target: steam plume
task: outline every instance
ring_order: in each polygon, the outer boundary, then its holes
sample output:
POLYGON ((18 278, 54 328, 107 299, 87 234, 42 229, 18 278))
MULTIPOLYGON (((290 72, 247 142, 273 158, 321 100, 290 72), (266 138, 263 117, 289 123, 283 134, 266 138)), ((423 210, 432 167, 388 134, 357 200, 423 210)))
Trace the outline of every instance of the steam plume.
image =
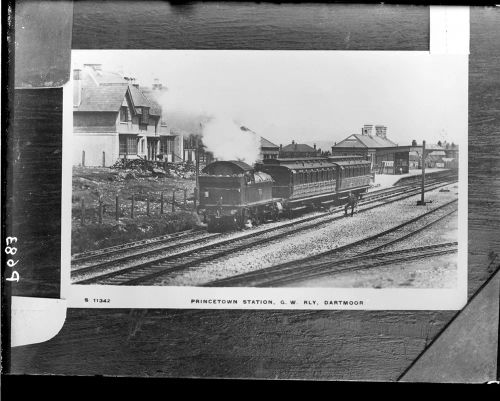
POLYGON ((223 116, 216 116, 203 126, 202 135, 203 133, 203 142, 216 158, 224 160, 236 160, 243 161, 251 165, 256 162, 259 157, 260 149, 260 137, 253 132, 247 129, 242 129, 241 126, 231 119, 223 116))
POLYGON ((173 86, 169 86, 169 90, 155 95, 156 100, 161 104, 164 116, 168 126, 172 128, 180 129, 191 134, 201 134, 203 143, 209 151, 213 153, 215 158, 222 160, 239 160, 251 165, 259 159, 260 149, 260 137, 252 131, 239 125, 227 110, 217 110, 212 105, 204 102, 194 93, 189 93, 173 86))

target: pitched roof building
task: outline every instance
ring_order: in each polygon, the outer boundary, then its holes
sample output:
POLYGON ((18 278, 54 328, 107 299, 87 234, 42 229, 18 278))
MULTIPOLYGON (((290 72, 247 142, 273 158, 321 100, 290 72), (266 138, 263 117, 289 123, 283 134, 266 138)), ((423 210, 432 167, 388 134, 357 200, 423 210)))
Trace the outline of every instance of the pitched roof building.
POLYGON ((374 126, 366 124, 361 129, 361 134, 352 134, 332 147, 332 155, 361 155, 371 162, 373 170, 391 174, 402 173, 407 173, 409 169, 409 158, 410 146, 401 146, 387 138, 387 127, 382 125, 375 125, 375 134, 373 131, 374 126))
POLYGON ((142 91, 133 79, 122 76, 116 72, 104 71, 100 64, 85 64, 83 68, 74 70, 73 116, 74 136, 74 164, 85 166, 111 166, 120 158, 143 158, 151 160, 166 159, 175 159, 175 154, 182 154, 182 150, 177 149, 179 141, 162 123, 162 111, 160 106, 157 102, 142 91))
POLYGON ((240 129, 244 132, 250 132, 256 135, 260 138, 260 148, 259 159, 257 162, 267 159, 274 159, 278 158, 279 154, 279 146, 271 142, 265 138, 261 136, 245 126, 241 126, 240 129))
POLYGON ((280 148, 280 152, 279 153, 280 157, 287 158, 315 157, 319 156, 319 152, 316 148, 316 144, 312 147, 306 144, 299 144, 292 140, 292 143, 280 148))

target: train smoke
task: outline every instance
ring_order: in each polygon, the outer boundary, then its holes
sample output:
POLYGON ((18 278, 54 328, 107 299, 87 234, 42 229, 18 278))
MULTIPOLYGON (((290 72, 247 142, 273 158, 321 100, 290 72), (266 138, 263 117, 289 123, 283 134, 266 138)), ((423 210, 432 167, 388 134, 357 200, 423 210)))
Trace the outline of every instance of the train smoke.
POLYGON ((220 160, 239 160, 251 165, 259 159, 260 151, 260 137, 252 131, 242 127, 227 110, 218 110, 211 104, 207 104, 195 94, 174 86, 161 93, 153 93, 155 100, 161 105, 163 114, 167 124, 172 129, 180 129, 187 134, 201 134, 203 143, 207 150, 213 153, 214 157, 220 160))
POLYGON ((223 160, 239 160, 251 165, 258 160, 260 152, 260 137, 251 131, 243 128, 230 118, 220 116, 216 116, 211 118, 209 122, 203 125, 202 134, 203 142, 207 149, 213 153, 215 158, 223 160))

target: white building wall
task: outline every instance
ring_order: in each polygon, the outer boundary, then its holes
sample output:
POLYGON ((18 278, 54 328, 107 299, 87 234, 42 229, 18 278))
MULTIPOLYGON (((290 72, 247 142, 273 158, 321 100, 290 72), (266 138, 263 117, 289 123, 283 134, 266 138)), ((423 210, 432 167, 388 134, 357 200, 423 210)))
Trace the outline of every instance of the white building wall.
POLYGON ((114 133, 74 133, 73 138, 73 164, 77 166, 82 166, 83 152, 85 152, 85 166, 90 167, 103 166, 108 167, 114 164, 119 157, 119 145, 118 134, 114 133))
POLYGON ((184 148, 183 147, 184 142, 183 139, 183 135, 180 134, 175 137, 174 143, 175 157, 176 155, 174 162, 179 162, 183 161, 184 148))
POLYGON ((138 139, 139 138, 137 150, 138 150, 137 154, 143 158, 147 156, 147 141, 146 136, 144 133, 143 135, 139 135, 138 139))

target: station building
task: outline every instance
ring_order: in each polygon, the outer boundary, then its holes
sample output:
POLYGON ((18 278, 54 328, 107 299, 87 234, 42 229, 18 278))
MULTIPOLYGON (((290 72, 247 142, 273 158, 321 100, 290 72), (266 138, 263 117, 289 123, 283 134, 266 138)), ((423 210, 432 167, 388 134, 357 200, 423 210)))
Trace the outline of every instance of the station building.
POLYGON ((132 78, 128 78, 117 72, 103 71, 101 64, 85 64, 82 69, 74 69, 73 74, 74 87, 73 100, 73 164, 83 166, 112 166, 119 158, 157 160, 178 161, 182 159, 182 138, 170 131, 162 117, 162 111, 160 105, 142 91, 132 78))
POLYGON ((280 145, 279 152, 279 158, 300 158, 319 157, 321 153, 316 149, 316 145, 312 146, 305 144, 299 144, 292 140, 292 143, 285 146, 280 145))
POLYGON ((278 159, 280 150, 279 146, 271 142, 265 138, 264 137, 260 137, 260 158, 261 160, 272 159, 278 159))
POLYGON ((367 124, 361 128, 361 134, 352 134, 340 142, 336 143, 332 147, 332 156, 361 155, 371 162, 371 168, 372 172, 387 174, 403 174, 408 173, 410 165, 410 158, 409 156, 412 146, 401 146, 387 138, 387 127, 382 125, 375 126, 367 124))
POLYGON ((261 162, 268 159, 278 159, 280 151, 280 147, 267 139, 261 136, 247 127, 241 126, 240 128, 242 132, 249 132, 259 137, 260 143, 259 160, 258 158, 257 162, 261 162))

